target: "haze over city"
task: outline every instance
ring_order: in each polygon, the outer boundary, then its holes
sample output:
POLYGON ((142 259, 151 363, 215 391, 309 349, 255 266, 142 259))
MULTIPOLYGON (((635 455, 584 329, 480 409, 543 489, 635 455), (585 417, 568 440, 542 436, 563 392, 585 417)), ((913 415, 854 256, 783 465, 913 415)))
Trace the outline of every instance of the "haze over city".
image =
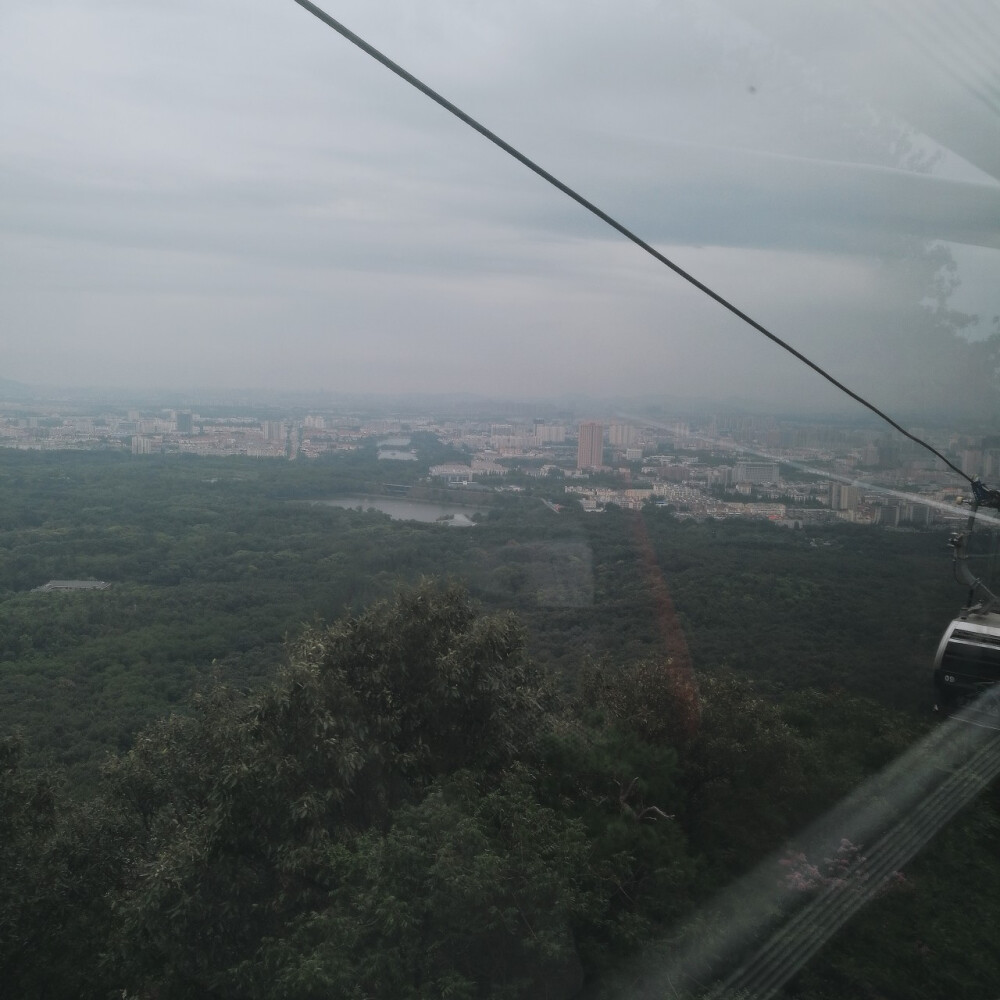
MULTIPOLYGON (((213 387, 382 392, 457 392, 528 397, 670 393, 826 411, 848 406, 833 389, 291 3, 135 4, 12 1, 0 15, 3 158, 3 377, 31 384, 186 389, 213 387)), ((339 3, 332 14, 832 372, 888 408, 976 411, 985 406, 982 357, 962 348, 997 332, 1000 190, 995 107, 977 98, 993 70, 971 52, 963 62, 923 44, 937 31, 974 47, 998 28, 995 9, 968 4, 944 27, 928 4, 915 4, 904 24, 893 8, 840 3, 797 18, 786 2, 639 4, 620 11, 598 3, 365 5, 339 3)))

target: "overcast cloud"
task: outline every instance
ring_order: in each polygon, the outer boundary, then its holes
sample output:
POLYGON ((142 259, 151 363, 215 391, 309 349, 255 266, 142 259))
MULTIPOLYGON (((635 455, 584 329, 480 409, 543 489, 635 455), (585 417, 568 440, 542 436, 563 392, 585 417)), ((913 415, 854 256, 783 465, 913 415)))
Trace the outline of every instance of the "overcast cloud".
MULTIPOLYGON (((828 407, 836 398, 818 379, 288 0, 147 3, 140 0, 7 0, 0 13, 0 376, 32 383, 191 388, 208 386, 391 391, 458 391, 545 397, 566 394, 685 393, 828 407)), ((326 8, 338 19, 788 340, 890 407, 961 392, 961 371, 942 366, 954 328, 930 315, 929 240, 948 246, 962 283, 947 305, 980 317, 960 334, 983 339, 1000 313, 1000 161, 996 7, 985 0, 795 4, 780 0, 611 4, 592 2, 343 2, 326 8)))

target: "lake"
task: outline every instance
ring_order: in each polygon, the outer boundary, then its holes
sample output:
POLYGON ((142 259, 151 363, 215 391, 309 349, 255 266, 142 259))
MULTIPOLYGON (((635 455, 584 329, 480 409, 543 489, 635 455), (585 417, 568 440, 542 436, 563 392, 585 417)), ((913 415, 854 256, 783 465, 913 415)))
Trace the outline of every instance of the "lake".
POLYGON ((398 520, 410 520, 427 523, 439 523, 452 527, 471 527, 476 523, 470 519, 472 514, 486 512, 480 509, 453 504, 388 497, 337 497, 317 502, 322 504, 350 509, 361 507, 365 509, 374 508, 386 513, 392 518, 398 520))

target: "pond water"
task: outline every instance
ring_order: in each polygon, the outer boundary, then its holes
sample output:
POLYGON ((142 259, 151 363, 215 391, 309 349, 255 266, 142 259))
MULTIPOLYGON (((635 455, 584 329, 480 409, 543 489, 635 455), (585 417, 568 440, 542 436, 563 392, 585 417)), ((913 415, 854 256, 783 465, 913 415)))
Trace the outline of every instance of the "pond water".
POLYGON ((412 452, 389 449, 387 450, 379 450, 377 456, 378 460, 417 461, 417 455, 412 452))
POLYGON ((335 497, 318 503, 350 509, 360 508, 375 508, 398 520, 410 520, 428 523, 439 523, 452 527, 472 527, 475 523, 470 517, 476 513, 486 513, 480 509, 453 504, 388 497, 335 497))

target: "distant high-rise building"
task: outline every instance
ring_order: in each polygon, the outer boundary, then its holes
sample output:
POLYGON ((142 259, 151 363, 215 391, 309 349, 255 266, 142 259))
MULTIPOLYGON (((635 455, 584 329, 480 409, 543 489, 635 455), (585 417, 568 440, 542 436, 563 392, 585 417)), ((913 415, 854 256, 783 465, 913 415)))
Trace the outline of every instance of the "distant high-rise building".
POLYGON ((264 421, 261 425, 264 438, 268 441, 280 442, 286 438, 287 434, 286 426, 283 422, 277 421, 264 421))
POLYGON ((177 432, 183 434, 189 434, 193 432, 193 414, 189 411, 179 411, 176 415, 176 422, 177 432))
POLYGON ((589 421, 579 424, 577 468, 581 470, 590 468, 599 470, 603 465, 603 450, 604 428, 602 424, 598 422, 589 421))
POLYGON ((877 523, 889 527, 898 527, 901 517, 901 505, 897 502, 881 506, 876 509, 877 519, 877 523))
POLYGON ((565 441, 565 426, 558 424, 547 424, 543 422, 536 421, 534 425, 534 434, 539 444, 554 443, 561 443, 565 441))
POLYGON ((983 464, 983 454, 980 450, 974 449, 966 449, 961 452, 961 465, 962 471, 968 475, 979 475, 983 464))
POLYGON ((879 449, 874 444, 870 443, 862 449, 860 454, 861 464, 868 466, 878 465, 880 461, 879 449))
POLYGON ((608 434, 609 444, 613 447, 627 448, 635 443, 636 431, 634 427, 628 424, 617 423, 610 425, 608 434))
POLYGON ((856 510, 860 499, 860 491, 857 487, 836 483, 830 483, 830 507, 834 510, 856 510))

